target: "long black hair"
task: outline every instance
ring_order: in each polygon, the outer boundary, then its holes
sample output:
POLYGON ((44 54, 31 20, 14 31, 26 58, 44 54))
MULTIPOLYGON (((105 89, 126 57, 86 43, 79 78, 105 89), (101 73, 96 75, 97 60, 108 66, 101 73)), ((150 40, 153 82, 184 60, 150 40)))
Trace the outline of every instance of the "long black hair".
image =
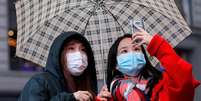
MULTIPOLYGON (((128 34, 126 34, 123 36, 118 38, 111 47, 109 51, 108 57, 107 72, 107 87, 110 88, 110 85, 113 79, 115 78, 119 78, 123 77, 123 74, 119 71, 116 69, 117 61, 117 53, 119 44, 123 39, 128 38, 132 38, 132 35, 128 34)), ((139 74, 139 77, 142 78, 147 79, 151 77, 152 78, 148 84, 148 88, 149 87, 152 89, 155 84, 159 82, 158 81, 161 77, 161 75, 162 73, 154 67, 152 65, 148 59, 148 57, 144 48, 142 46, 142 51, 145 56, 146 64, 144 68, 143 68, 139 74)), ((151 94, 151 89, 150 92, 151 94)))
MULTIPOLYGON (((84 36, 79 33, 75 32, 64 32, 64 34, 68 34, 68 38, 67 36, 66 38, 62 44, 60 52, 60 60, 62 56, 65 56, 61 54, 64 49, 65 44, 66 44, 72 41, 73 40, 75 40, 81 43, 82 43, 86 50, 85 50, 87 57, 88 62, 88 66, 85 71, 84 71, 82 75, 78 76, 72 76, 74 80, 75 83, 76 81, 76 86, 78 86, 79 90, 84 90, 91 89, 95 96, 97 93, 97 79, 96 75, 95 62, 93 52, 89 42, 88 41, 84 36)), ((71 84, 73 83, 68 82, 71 84)), ((59 61, 61 62, 61 60, 59 61)), ((59 64, 61 65, 61 63, 59 64)), ((63 66, 59 66, 61 67, 63 66)))

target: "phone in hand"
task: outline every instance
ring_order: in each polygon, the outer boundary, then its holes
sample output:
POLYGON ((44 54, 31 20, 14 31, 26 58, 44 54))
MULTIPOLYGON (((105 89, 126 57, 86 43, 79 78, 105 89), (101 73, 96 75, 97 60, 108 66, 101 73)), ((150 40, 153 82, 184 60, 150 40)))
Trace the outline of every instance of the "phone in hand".
MULTIPOLYGON (((144 28, 144 20, 142 19, 138 19, 140 20, 128 20, 131 22, 129 22, 131 31, 131 35, 132 34, 136 32, 139 32, 140 31, 139 28, 145 29, 144 28)), ((139 43, 142 41, 140 40, 134 40, 136 41, 132 43, 139 43)))
POLYGON ((142 19, 138 20, 129 20, 130 22, 129 21, 131 32, 132 34, 138 31, 140 31, 139 28, 145 29, 144 28, 144 20, 142 19))

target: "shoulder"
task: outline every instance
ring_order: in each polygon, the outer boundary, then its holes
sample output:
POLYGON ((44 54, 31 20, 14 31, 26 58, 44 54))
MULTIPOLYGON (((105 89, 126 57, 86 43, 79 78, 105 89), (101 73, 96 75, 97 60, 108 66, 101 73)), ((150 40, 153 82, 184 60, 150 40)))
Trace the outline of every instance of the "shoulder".
POLYGON ((47 87, 47 84, 45 79, 43 75, 43 73, 38 73, 40 74, 35 74, 35 75, 31 77, 25 85, 21 93, 21 96, 24 96, 22 97, 26 96, 30 96, 35 94, 36 95, 40 93, 45 91, 47 87))
POLYGON ((46 99, 47 97, 47 95, 48 97, 50 93, 49 92, 50 90, 48 88, 48 83, 44 75, 47 75, 43 73, 43 72, 41 73, 35 74, 35 75, 31 77, 29 81, 27 82, 22 91, 20 95, 19 101, 27 101, 31 99, 34 100, 32 99, 38 100, 43 98, 46 99))
POLYGON ((32 76, 30 80, 37 80, 41 81, 42 79, 42 81, 46 79, 46 76, 49 75, 45 72, 41 72, 41 73, 36 74, 33 76, 32 76))
POLYGON ((24 86, 28 86, 27 85, 29 86, 34 85, 32 86, 41 85, 45 85, 47 82, 47 77, 46 77, 48 74, 44 72, 42 72, 37 74, 36 74, 30 78, 26 85, 24 86))

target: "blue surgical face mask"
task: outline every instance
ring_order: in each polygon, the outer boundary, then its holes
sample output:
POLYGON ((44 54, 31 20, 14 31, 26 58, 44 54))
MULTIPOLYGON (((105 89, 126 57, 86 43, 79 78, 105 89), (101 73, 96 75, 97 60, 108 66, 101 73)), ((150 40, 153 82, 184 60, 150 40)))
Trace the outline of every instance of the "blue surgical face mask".
POLYGON ((144 57, 144 54, 140 52, 130 52, 128 53, 122 54, 118 56, 117 57, 117 62, 118 64, 117 69, 124 74, 125 74, 129 76, 137 76, 142 69, 146 63, 146 61, 144 57))

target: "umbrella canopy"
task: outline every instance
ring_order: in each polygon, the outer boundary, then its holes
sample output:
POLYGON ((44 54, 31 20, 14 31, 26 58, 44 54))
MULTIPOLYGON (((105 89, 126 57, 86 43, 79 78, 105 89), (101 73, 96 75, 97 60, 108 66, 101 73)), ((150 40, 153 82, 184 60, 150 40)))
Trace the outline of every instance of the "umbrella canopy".
POLYGON ((144 29, 151 34, 159 33, 174 47, 185 38, 190 35, 191 31, 178 10, 174 0, 119 0, 115 1, 109 0, 96 1, 90 0, 21 0, 16 2, 17 22, 18 33, 17 40, 17 50, 16 55, 41 65, 41 66, 45 66, 50 47, 55 38, 64 31, 76 31, 81 33, 88 39, 92 46, 95 56, 97 75, 98 79, 103 78, 103 76, 107 61, 107 56, 109 49, 112 44, 117 38, 125 33, 130 33, 131 30, 129 22, 130 19, 135 20, 144 19, 144 29))

